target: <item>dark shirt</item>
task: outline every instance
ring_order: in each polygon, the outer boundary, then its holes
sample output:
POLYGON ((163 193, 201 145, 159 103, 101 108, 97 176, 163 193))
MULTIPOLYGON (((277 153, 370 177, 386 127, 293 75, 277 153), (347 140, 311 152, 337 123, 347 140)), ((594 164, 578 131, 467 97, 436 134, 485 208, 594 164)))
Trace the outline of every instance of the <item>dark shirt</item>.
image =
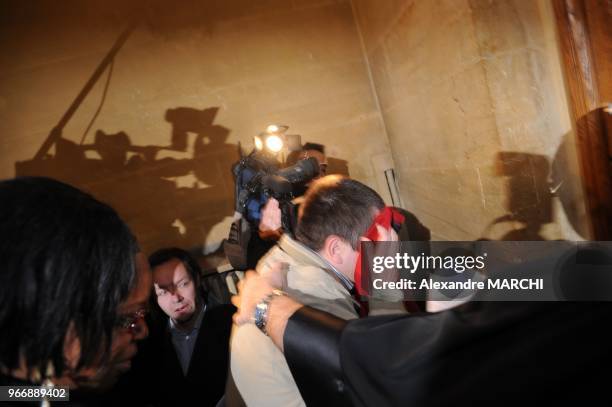
POLYGON ((203 317, 186 375, 183 371, 172 338, 167 317, 151 321, 149 337, 139 345, 139 352, 133 363, 133 369, 124 377, 116 388, 110 403, 129 404, 133 406, 180 406, 195 405, 203 407, 215 406, 224 393, 229 363, 229 337, 231 332, 232 316, 236 307, 225 304, 207 308, 203 317))

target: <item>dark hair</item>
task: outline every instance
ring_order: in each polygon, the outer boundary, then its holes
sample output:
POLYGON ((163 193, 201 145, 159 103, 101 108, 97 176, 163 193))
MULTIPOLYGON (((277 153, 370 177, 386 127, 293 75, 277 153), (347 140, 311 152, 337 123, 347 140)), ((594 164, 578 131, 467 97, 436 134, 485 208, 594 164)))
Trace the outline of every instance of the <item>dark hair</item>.
POLYGON ((128 227, 113 209, 74 187, 51 179, 38 177, 25 177, 0 182, 0 257, 3 263, 0 273, 0 330, 3 334, 0 339, 0 364, 9 369, 18 368, 19 358, 23 356, 29 376, 35 368, 44 376, 49 362, 53 363, 56 375, 61 375, 64 368, 64 341, 70 326, 74 326, 81 348, 77 369, 97 361, 102 350, 102 361, 107 363, 119 304, 126 299, 136 277, 134 257, 139 247, 128 227))
POLYGON ((307 246, 316 251, 321 249, 326 238, 331 235, 337 235, 350 243, 353 248, 357 249, 360 237, 365 234, 375 216, 375 209, 381 209, 385 206, 382 198, 372 189, 358 181, 337 175, 330 175, 315 181, 308 190, 300 207, 300 215, 296 231, 296 238, 307 246))
MULTIPOLYGON (((149 264, 152 270, 156 267, 173 259, 176 259, 182 262, 194 282, 196 288, 196 292, 205 303, 207 298, 206 294, 202 287, 201 280, 201 268, 193 256, 187 251, 180 248, 173 247, 171 248, 167 248, 159 249, 149 256, 149 264)), ((156 304, 158 302, 152 301, 156 304)))
POLYGON ((320 153, 325 154, 325 146, 321 144, 308 142, 302 146, 302 151, 311 150, 319 151, 320 153))

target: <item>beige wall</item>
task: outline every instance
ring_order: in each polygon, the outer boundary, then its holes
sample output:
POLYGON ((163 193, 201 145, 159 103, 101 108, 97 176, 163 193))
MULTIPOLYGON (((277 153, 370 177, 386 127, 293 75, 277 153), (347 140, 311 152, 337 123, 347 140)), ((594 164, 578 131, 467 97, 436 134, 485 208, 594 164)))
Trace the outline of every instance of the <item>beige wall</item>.
POLYGON ((399 175, 400 189, 406 207, 414 211, 431 230, 434 237, 441 240, 487 238, 523 239, 588 237, 574 145, 558 58, 553 16, 548 1, 430 0, 354 0, 354 9, 365 47, 374 84, 399 175), (551 187, 562 200, 550 194, 551 187))
POLYGON ((75 184, 116 207, 136 231, 146 251, 173 244, 187 248, 220 241, 229 231, 228 219, 233 213, 233 183, 230 173, 231 164, 237 160, 238 143, 250 151, 253 136, 274 121, 289 125, 291 133, 302 134, 302 140, 325 143, 331 157, 347 161, 350 175, 378 188, 371 157, 390 155, 380 115, 376 107, 349 1, 226 1, 170 3, 130 2, 145 20, 138 25, 116 57, 103 104, 102 99, 108 76, 106 71, 63 130, 63 142, 49 150, 47 160, 31 160, 118 37, 127 20, 128 6, 118 1, 74 2, 74 6, 59 10, 56 2, 36 7, 25 4, 4 13, 0 39, 0 178, 26 174, 51 175, 75 184), (87 135, 83 133, 101 105, 100 112, 87 135), (106 134, 126 133, 112 137, 95 136, 98 129, 106 134))
POLYGON ((237 143, 250 150, 253 136, 273 121, 287 124, 305 140, 327 144, 329 155, 347 163, 350 175, 373 186, 388 199, 382 169, 396 166, 404 205, 430 227, 436 239, 588 237, 572 132, 559 64, 553 18, 548 1, 400 0, 193 1, 171 6, 166 2, 126 2, 93 0, 59 8, 54 1, 33 5, 25 3, 0 14, 0 178, 24 174, 50 175, 69 181, 117 207, 137 233, 147 251, 170 244, 188 248, 216 243, 227 234, 234 189, 229 167, 237 158, 237 143), (115 57, 111 77, 105 72, 63 130, 62 142, 51 148, 45 160, 31 160, 123 30, 131 8, 144 18, 115 57), (549 179, 557 195, 549 193, 549 179))

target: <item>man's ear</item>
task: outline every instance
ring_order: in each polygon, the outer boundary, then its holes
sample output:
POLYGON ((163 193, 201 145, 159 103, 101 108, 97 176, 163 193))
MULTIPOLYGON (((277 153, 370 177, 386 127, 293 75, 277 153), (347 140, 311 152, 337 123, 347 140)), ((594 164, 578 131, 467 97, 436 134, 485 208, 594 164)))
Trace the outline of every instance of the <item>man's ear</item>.
POLYGON ((343 239, 336 235, 329 235, 325 240, 323 248, 323 255, 330 261, 335 265, 337 264, 341 264, 343 259, 342 255, 344 248, 343 244, 345 243, 343 239))

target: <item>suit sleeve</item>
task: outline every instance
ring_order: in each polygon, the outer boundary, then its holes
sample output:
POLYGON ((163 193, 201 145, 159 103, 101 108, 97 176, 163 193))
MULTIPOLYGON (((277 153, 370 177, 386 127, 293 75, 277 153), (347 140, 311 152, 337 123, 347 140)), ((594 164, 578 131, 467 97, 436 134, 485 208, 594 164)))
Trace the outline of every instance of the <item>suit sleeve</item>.
POLYGON ((321 405, 350 406, 351 402, 347 393, 340 362, 339 345, 341 334, 347 322, 332 315, 309 307, 302 307, 292 316, 288 322, 283 339, 285 357, 301 395, 307 405, 321 405))

